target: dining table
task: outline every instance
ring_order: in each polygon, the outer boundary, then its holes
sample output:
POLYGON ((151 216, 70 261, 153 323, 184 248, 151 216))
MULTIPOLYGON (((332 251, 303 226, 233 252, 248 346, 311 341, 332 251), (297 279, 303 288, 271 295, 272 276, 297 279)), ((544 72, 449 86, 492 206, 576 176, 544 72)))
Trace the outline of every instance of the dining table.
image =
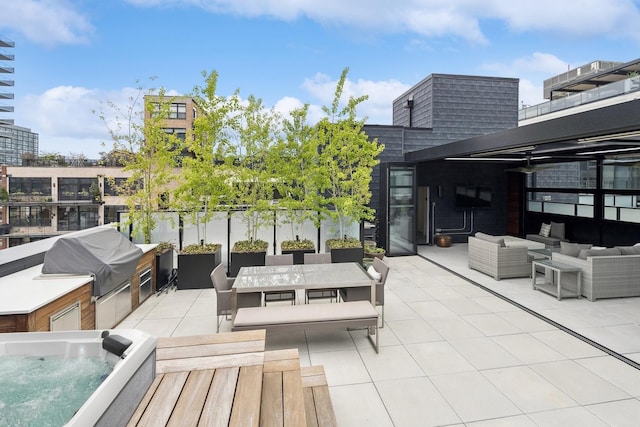
POLYGON ((235 314, 238 308, 260 306, 262 302, 262 293, 271 291, 290 290, 323 289, 330 288, 338 289, 343 288, 362 288, 366 287, 371 289, 371 301, 375 306, 375 281, 369 276, 364 268, 359 263, 350 262, 346 263, 308 264, 267 266, 257 266, 241 267, 232 287, 232 317, 235 318, 235 314))

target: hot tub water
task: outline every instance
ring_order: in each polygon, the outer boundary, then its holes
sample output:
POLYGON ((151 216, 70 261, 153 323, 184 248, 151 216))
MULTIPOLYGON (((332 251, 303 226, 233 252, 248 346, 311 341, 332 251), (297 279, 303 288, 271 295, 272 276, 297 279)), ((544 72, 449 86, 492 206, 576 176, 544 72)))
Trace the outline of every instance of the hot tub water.
POLYGON ((85 357, 63 358, 53 356, 39 357, 6 355, 0 357, 0 425, 15 426, 62 426, 68 422, 89 397, 112 371, 115 364, 114 361, 96 357, 85 357))

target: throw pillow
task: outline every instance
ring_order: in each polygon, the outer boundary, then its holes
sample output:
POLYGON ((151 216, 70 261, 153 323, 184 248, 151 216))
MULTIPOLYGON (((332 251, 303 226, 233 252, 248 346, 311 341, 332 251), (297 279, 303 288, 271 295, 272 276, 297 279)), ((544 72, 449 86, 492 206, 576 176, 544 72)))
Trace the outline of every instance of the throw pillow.
POLYGON ((589 249, 593 246, 590 244, 583 244, 564 242, 560 242, 560 254, 564 254, 569 256, 578 257, 580 250, 585 249, 589 249))
POLYGON ((640 254, 640 246, 616 246, 620 251, 622 255, 636 255, 640 254))
POLYGON ((542 223, 539 234, 544 237, 549 237, 551 229, 551 224, 542 223))
POLYGON ((549 236, 563 240, 565 239, 565 224, 563 223, 550 222, 550 232, 549 236))
POLYGON ((578 258, 586 260, 588 257, 601 256, 612 256, 621 255, 621 251, 616 248, 606 248, 604 249, 582 249, 579 253, 578 258))
POLYGON ((367 272, 371 278, 375 280, 376 282, 380 282, 382 278, 382 274, 376 271, 372 264, 367 270, 367 272))

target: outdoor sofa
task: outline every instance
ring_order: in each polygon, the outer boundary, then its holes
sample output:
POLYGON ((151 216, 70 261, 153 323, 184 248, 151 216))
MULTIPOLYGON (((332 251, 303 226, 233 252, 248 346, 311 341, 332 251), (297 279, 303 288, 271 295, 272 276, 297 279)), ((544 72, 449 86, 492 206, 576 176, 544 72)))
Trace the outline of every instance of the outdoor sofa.
MULTIPOLYGON (((468 267, 491 276, 497 281, 504 278, 525 277, 531 276, 531 262, 533 257, 528 254, 530 248, 523 242, 523 246, 506 246, 505 241, 506 236, 494 236, 479 232, 468 238, 468 267)), ((511 238, 512 243, 515 239, 511 238)))
POLYGON ((581 247, 577 244, 563 243, 561 247, 561 251, 552 253, 552 261, 562 264, 580 268, 582 273, 582 293, 590 302, 602 298, 631 297, 640 296, 640 245, 632 246, 621 246, 610 248, 593 249, 586 245, 581 247))
POLYGON ((549 247, 559 247, 561 242, 566 242, 565 233, 565 224, 563 223, 549 222, 551 223, 543 223, 538 234, 527 234, 525 239, 543 243, 549 247))

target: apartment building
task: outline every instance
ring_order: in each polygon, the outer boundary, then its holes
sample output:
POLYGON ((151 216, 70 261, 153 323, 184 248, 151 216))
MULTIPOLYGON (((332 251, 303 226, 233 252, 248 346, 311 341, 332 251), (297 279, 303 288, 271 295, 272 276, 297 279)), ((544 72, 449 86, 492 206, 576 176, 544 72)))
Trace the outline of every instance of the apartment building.
POLYGON ((0 249, 113 222, 118 221, 118 214, 126 210, 125 197, 116 191, 118 184, 127 178, 128 174, 118 167, 44 167, 40 166, 26 167, 2 165, 2 172, 2 194, 2 205, 0 209, 3 224, 0 228, 0 249))

